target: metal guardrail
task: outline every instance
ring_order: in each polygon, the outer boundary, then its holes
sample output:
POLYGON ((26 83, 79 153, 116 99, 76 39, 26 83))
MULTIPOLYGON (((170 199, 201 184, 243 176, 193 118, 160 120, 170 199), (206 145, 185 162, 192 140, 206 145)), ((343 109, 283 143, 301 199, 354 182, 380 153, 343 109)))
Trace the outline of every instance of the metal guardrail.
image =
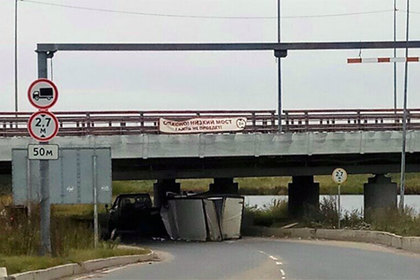
MULTIPOLYGON (((341 109, 339 110, 284 110, 284 131, 300 132, 311 131, 375 131, 402 130, 403 109, 395 109, 341 109)), ((407 128, 414 130, 420 129, 420 109, 408 109, 407 128)))
MULTIPOLYGON (((277 133, 277 116, 274 110, 222 110, 212 111, 206 111, 102 111, 80 112, 53 112, 58 117, 60 125, 59 136, 111 135, 150 134, 159 134, 159 117, 173 120, 183 120, 200 117, 247 117, 247 124, 244 130, 238 133, 277 133)), ((283 132, 336 131, 369 131, 402 130, 402 110, 384 109, 344 109, 342 110, 285 110, 283 117, 283 132)), ((28 136, 26 124, 32 112, 0 112, 0 137, 28 136)), ((410 109, 408 115, 408 129, 420 130, 420 109, 410 109)))
MULTIPOLYGON (((247 117, 247 123, 245 128, 241 133, 264 132, 271 132, 275 130, 275 125, 276 119, 274 110, 261 110, 251 111, 247 110, 223 111, 209 111, 102 111, 80 112, 54 112, 58 119, 60 127, 58 136, 110 135, 151 134, 159 134, 159 119, 163 118, 180 121, 200 117, 213 118, 230 117, 247 117)), ((32 113, 28 112, 0 112, 0 137, 28 136, 27 125, 27 121, 32 113)))

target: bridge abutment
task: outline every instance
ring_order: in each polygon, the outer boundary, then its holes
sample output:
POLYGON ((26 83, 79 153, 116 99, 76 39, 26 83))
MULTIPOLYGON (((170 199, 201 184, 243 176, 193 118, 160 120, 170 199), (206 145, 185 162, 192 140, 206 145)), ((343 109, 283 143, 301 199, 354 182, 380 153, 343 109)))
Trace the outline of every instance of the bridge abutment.
POLYGON ((312 207, 318 209, 319 205, 319 183, 314 182, 314 176, 293 176, 292 183, 289 183, 288 188, 288 207, 289 215, 295 217, 303 216, 306 211, 310 211, 312 207))
POLYGON ((160 179, 155 183, 154 184, 154 203, 155 207, 160 207, 161 205, 165 205, 167 202, 166 193, 169 192, 180 193, 181 189, 180 187, 180 183, 176 183, 176 179, 160 179))
POLYGON ((364 216, 369 219, 370 214, 374 211, 382 209, 393 208, 397 208, 397 184, 392 182, 390 177, 386 177, 382 174, 378 174, 374 176, 376 177, 369 178, 367 183, 364 184, 364 216))
POLYGON ((238 192, 238 183, 234 182, 234 178, 214 178, 214 182, 213 183, 209 185, 209 192, 217 194, 237 194, 238 192))

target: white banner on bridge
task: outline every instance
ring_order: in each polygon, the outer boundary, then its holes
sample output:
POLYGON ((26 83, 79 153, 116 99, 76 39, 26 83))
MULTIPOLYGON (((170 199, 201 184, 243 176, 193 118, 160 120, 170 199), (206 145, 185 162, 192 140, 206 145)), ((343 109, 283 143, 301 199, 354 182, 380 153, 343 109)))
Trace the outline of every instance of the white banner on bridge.
POLYGON ((175 121, 162 118, 159 119, 159 128, 160 132, 167 133, 200 133, 209 132, 207 133, 216 132, 214 133, 220 132, 241 131, 245 128, 247 120, 245 117, 230 117, 228 118, 197 118, 180 121, 175 121))

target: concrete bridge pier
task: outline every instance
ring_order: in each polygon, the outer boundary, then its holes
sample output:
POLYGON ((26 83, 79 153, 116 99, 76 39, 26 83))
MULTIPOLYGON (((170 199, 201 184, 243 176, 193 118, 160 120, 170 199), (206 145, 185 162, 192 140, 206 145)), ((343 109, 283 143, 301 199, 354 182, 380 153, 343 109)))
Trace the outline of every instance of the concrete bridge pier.
POLYGON ((374 176, 376 177, 369 178, 367 183, 364 184, 364 216, 369 219, 369 215, 374 211, 380 209, 393 208, 397 208, 397 184, 392 182, 391 178, 387 177, 383 174, 378 174, 374 176))
POLYGON ((154 206, 157 207, 161 207, 161 205, 165 205, 167 203, 166 194, 168 192, 180 193, 181 192, 180 183, 176 183, 176 179, 158 179, 154 185, 154 206))
POLYGON ((311 210, 312 207, 318 209, 319 205, 319 183, 314 182, 313 176, 293 176, 292 183, 289 183, 288 188, 288 211, 290 216, 295 217, 299 217, 303 216, 306 212, 311 210))
POLYGON ((214 178, 214 182, 213 183, 209 185, 209 191, 210 193, 221 194, 237 194, 238 192, 238 183, 234 182, 234 178, 214 178))

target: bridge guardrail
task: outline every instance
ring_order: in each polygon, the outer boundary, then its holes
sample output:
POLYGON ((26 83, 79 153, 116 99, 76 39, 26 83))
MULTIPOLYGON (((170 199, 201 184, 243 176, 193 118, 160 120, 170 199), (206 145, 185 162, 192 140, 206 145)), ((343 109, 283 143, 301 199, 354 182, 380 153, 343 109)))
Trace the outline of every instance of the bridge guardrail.
MULTIPOLYGON (((273 133, 278 132, 277 123, 277 116, 274 110, 205 110, 200 111, 100 111, 78 112, 53 112, 58 116, 60 127, 59 136, 109 135, 150 134, 160 134, 158 124, 160 117, 177 121, 200 117, 212 118, 223 117, 247 117, 247 125, 243 131, 231 133, 273 133)), ((403 110, 383 109, 344 109, 342 110, 285 110, 282 118, 283 132, 334 131, 367 131, 402 130, 403 110)), ((26 125, 27 121, 32 113, 28 112, 0 112, 0 137, 28 136, 26 125)), ((420 129, 420 109, 410 109, 408 115, 408 129, 420 129)))
MULTIPOLYGON (((284 130, 294 132, 317 131, 375 131, 398 130, 402 129, 403 110, 385 109, 344 109, 340 110, 284 110, 284 130)), ((408 112, 407 124, 408 129, 420 129, 420 109, 410 109, 408 112)))
MULTIPOLYGON (((206 111, 102 111, 80 112, 54 112, 58 119, 60 128, 58 136, 110 135, 146 134, 159 134, 158 119, 163 118, 180 121, 200 117, 213 118, 234 117, 247 117, 247 124, 242 133, 260 132, 264 133, 274 131, 276 119, 274 110, 255 110, 251 111, 247 110, 213 111, 208 110, 206 111)), ((28 112, 0 112, 0 137, 28 136, 27 127, 27 121, 32 113, 28 112)))

